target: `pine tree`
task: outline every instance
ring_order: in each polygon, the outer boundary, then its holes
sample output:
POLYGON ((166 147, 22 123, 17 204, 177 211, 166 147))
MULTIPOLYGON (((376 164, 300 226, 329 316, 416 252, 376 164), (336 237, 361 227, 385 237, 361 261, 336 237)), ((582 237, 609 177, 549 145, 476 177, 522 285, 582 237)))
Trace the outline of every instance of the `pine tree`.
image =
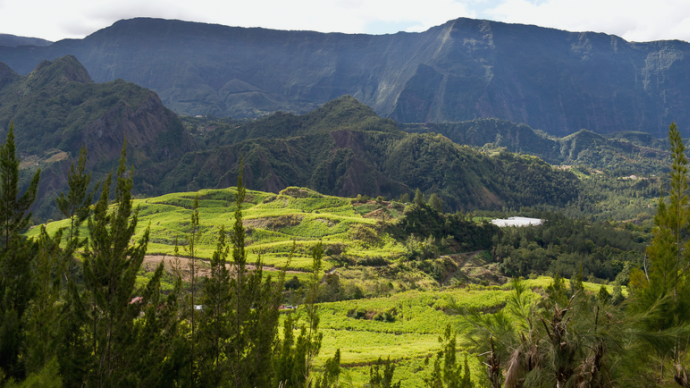
POLYGON ((425 201, 424 195, 419 188, 417 189, 416 190, 414 200, 414 204, 419 207, 421 207, 425 205, 426 203, 426 199, 425 201))
POLYGON ((84 382, 92 362, 91 347, 88 342, 89 334, 89 316, 87 306, 85 302, 86 298, 80 292, 75 282, 70 278, 65 291, 63 303, 60 307, 59 312, 60 337, 58 346, 56 351, 64 388, 79 388, 84 386, 84 382))
POLYGON ((315 388, 332 388, 338 387, 340 372, 341 374, 340 359, 340 351, 341 350, 337 349, 333 357, 326 360, 323 373, 321 375, 316 381, 315 388))
POLYGON ((263 277, 263 266, 260 255, 255 263, 253 271, 247 268, 247 252, 245 248, 245 232, 242 220, 242 207, 245 197, 242 172, 244 163, 242 159, 239 169, 233 231, 231 235, 233 276, 230 280, 231 309, 228 314, 229 334, 226 351, 227 367, 230 372, 229 385, 236 387, 270 387, 273 379, 273 352, 276 340, 279 316, 279 308, 282 296, 284 272, 276 284, 272 282, 271 276, 263 277))
POLYGON ((390 359, 390 357, 384 362, 380 356, 376 363, 370 367, 370 371, 369 388, 400 388, 402 383, 401 380, 393 384, 393 379, 396 366, 390 359), (383 367, 383 374, 381 374, 381 367, 383 367))
POLYGON ((443 336, 439 337, 439 341, 441 344, 441 349, 437 354, 432 371, 428 377, 424 379, 426 386, 436 388, 464 388, 469 380, 469 370, 467 367, 463 377, 463 365, 457 362, 457 358, 456 335, 449 323, 445 329, 443 336))
POLYGON ((9 377, 23 377, 24 373, 23 366, 19 359, 20 350, 23 344, 24 332, 23 326, 24 314, 29 305, 33 290, 31 275, 31 266, 35 251, 35 244, 22 238, 19 233, 28 226, 31 214, 27 212, 35 199, 41 170, 36 171, 26 192, 19 198, 19 159, 16 155, 14 140, 14 126, 11 122, 6 141, 0 148, 0 220, 2 231, 0 257, 0 367, 9 377))
MULTIPOLYGON (((297 327, 297 323, 294 314, 289 314, 283 323, 284 327, 282 340, 279 340, 275 350, 274 363, 274 379, 273 386, 276 387, 280 386, 284 388, 295 388, 303 386, 304 378, 304 369, 306 356, 305 352, 306 348, 304 346, 298 347, 295 344, 295 339, 294 332, 297 327)), ((301 334, 304 335, 306 329, 304 329, 301 334)))
POLYGON ((443 213, 443 205, 444 207, 443 201, 435 194, 437 193, 433 193, 430 197, 429 200, 429 206, 435 210, 440 213, 443 213))
POLYGON ((180 325, 179 297, 182 290, 182 279, 177 278, 173 289, 163 301, 160 290, 160 281, 165 272, 163 263, 160 263, 146 287, 141 293, 141 305, 145 306, 143 317, 136 320, 134 324, 135 342, 133 349, 137 351, 137 356, 129 368, 130 377, 132 381, 137 381, 139 386, 163 388, 183 385, 188 381, 183 374, 186 370, 189 347, 186 339, 179 329, 180 325))
POLYGON ((145 255, 149 237, 149 228, 136 244, 131 243, 135 233, 138 219, 138 211, 133 210, 131 194, 133 169, 128 173, 126 166, 126 139, 122 151, 117 176, 114 210, 109 211, 109 195, 112 178, 112 173, 108 175, 92 216, 88 221, 89 241, 85 249, 83 266, 85 286, 90 294, 92 312, 90 325, 91 329, 93 363, 88 380, 91 387, 115 386, 131 384, 131 376, 132 356, 138 352, 134 347, 136 336, 134 330, 134 320, 139 316, 145 301, 133 300, 136 295, 135 280, 145 255))
POLYGON ((305 336, 303 336, 303 342, 305 345, 305 367, 304 371, 305 383, 308 386, 313 383, 315 377, 313 373, 314 361, 320 351, 323 335, 319 332, 318 327, 320 321, 317 302, 318 293, 321 277, 323 250, 322 242, 320 240, 312 250, 312 255, 313 261, 309 284, 304 305, 306 314, 306 327, 305 336))
POLYGON ((79 229, 83 221, 91 215, 91 207, 95 192, 101 184, 97 183, 91 192, 87 191, 91 180, 91 173, 85 173, 87 157, 87 149, 82 146, 76 166, 72 162, 67 178, 69 190, 67 196, 62 192, 56 200, 57 206, 64 216, 70 219, 70 224, 66 238, 66 246, 60 253, 58 274, 66 280, 66 284, 58 316, 59 336, 56 350, 64 387, 82 387, 89 365, 89 349, 85 327, 87 323, 86 307, 83 298, 72 276, 74 272, 74 260, 73 255, 76 250, 85 246, 86 239, 80 240, 79 229))
POLYGON ((35 373, 41 370, 49 361, 55 357, 55 352, 58 339, 58 308, 57 304, 60 288, 60 279, 55 276, 59 269, 60 243, 62 236, 62 230, 59 230, 52 239, 48 234, 44 225, 41 229, 38 239, 38 252, 36 256, 36 264, 33 279, 35 287, 35 293, 26 314, 26 343, 23 357, 27 373, 35 373))
POLYGON ((35 200, 40 176, 40 169, 37 170, 27 190, 22 196, 18 198, 19 169, 20 159, 16 156, 16 152, 14 140, 14 124, 10 123, 9 129, 6 141, 0 149, 0 222, 2 222, 3 252, 10 250, 10 239, 19 238, 18 233, 27 227, 31 217, 31 213, 26 214, 35 200))
MULTIPOLYGON (((671 146, 672 163, 670 189, 668 202, 662 193, 658 202, 657 213, 654 219, 655 227, 653 231, 654 237, 651 245, 646 249, 650 262, 648 276, 639 270, 631 270, 631 285, 634 298, 632 302, 634 310, 641 312, 655 311, 645 321, 646 329, 656 333, 681 328, 690 323, 690 280, 687 273, 690 268, 690 239, 686 238, 690 224, 690 201, 687 194, 688 186, 688 160, 685 154, 685 146, 676 125, 672 123, 669 128, 669 138, 671 146)), ((673 365, 676 381, 687 381, 687 373, 683 361, 687 354, 688 346, 684 335, 678 334, 675 339, 674 345, 671 349, 657 347, 658 362, 662 366, 670 360, 673 365)))
POLYGON ((192 212, 190 227, 190 232, 186 237, 187 245, 183 247, 189 256, 189 263, 191 286, 191 301, 189 304, 189 312, 191 325, 190 360, 189 366, 190 370, 191 386, 194 388, 197 376, 195 357, 195 344, 197 340, 195 331, 196 327, 195 318, 197 314, 196 309, 196 297, 195 299, 197 270, 196 261, 196 246, 201 238, 201 229, 199 226, 199 213, 198 209, 199 205, 199 197, 197 193, 194 202, 192 212))
POLYGON ((223 386, 228 374, 224 360, 225 356, 225 343, 229 337, 229 330, 227 318, 230 306, 230 275, 226 265, 227 258, 229 254, 229 248, 226 243, 226 233, 224 227, 220 227, 217 244, 211 260, 211 276, 205 280, 203 290, 202 303, 203 307, 200 318, 197 338, 199 343, 199 373, 203 386, 223 386))
MULTIPOLYGON (((94 195, 101 183, 97 183, 91 192, 87 191, 91 181, 91 173, 85 173, 87 158, 87 150, 84 145, 80 150, 79 156, 76 167, 74 163, 71 164, 67 178, 69 190, 67 196, 62 192, 56 200, 57 207, 64 216, 70 220, 70 226, 68 231, 67 240, 68 244, 74 245, 73 249, 82 248, 87 242, 79 240, 79 228, 82 222, 88 218, 90 214, 90 206, 93 201, 94 195)), ((73 271, 73 258, 69 256, 65 256, 66 261, 63 265, 67 278, 71 278, 73 271)))

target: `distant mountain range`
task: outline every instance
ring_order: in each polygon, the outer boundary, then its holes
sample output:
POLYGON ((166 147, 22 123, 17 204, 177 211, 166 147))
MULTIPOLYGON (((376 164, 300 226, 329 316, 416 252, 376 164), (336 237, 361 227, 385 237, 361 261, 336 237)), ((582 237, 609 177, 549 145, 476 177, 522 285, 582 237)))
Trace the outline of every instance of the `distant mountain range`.
POLYGON ((4 34, 0 33, 0 46, 15 47, 24 45, 39 46, 48 46, 54 42, 46 40, 45 39, 26 37, 17 36, 9 34, 4 34))
POLYGON ((85 68, 71 55, 51 61, 42 62, 28 75, 22 77, 0 62, 0 136, 4 136, 10 120, 15 120, 17 149, 22 155, 22 170, 26 176, 39 167, 43 170, 35 214, 40 219, 55 218, 54 198, 57 193, 66 190, 66 170, 83 143, 89 150, 88 166, 99 180, 116 165, 125 136, 128 142, 128 160, 135 167, 134 190, 139 195, 154 195, 205 188, 224 188, 235 184, 241 156, 245 158, 245 181, 248 188, 277 192, 289 186, 310 187, 322 193, 352 197, 362 195, 396 198, 419 189, 428 195, 436 192, 450 209, 499 208, 503 206, 529 206, 543 203, 564 204, 578 196, 578 180, 572 173, 555 170, 538 158, 504 152, 491 157, 473 148, 457 144, 440 135, 405 133, 391 119, 381 118, 369 107, 349 96, 334 100, 307 114, 278 113, 256 121, 229 121, 204 127, 204 132, 192 136, 173 112, 164 107, 155 92, 121 80, 101 84, 93 82, 85 68))
POLYGON ((0 47, 0 59, 21 74, 28 74, 38 63, 71 54, 78 58, 98 83, 120 78, 157 91, 165 105, 181 115, 212 114, 219 116, 258 117, 280 110, 303 114, 331 100, 347 94, 372 107, 379 115, 401 122, 443 123, 488 118, 497 118, 528 125, 558 136, 565 136, 583 129, 603 134, 622 131, 643 131, 662 138, 672 120, 685 132, 690 125, 690 44, 680 41, 633 43, 609 34, 569 32, 539 27, 460 18, 423 32, 376 35, 282 31, 141 18, 120 21, 83 39, 63 40, 45 47, 0 47))
POLYGON ((537 156, 550 164, 559 165, 580 165, 592 168, 599 168, 626 173, 660 173, 667 170, 671 164, 668 141, 654 137, 647 133, 627 131, 601 135, 584 129, 570 135, 561 138, 548 135, 541 131, 537 131, 524 124, 515 124, 504 120, 494 119, 482 119, 465 122, 436 124, 401 124, 401 129, 411 133, 440 133, 456 143, 491 149, 503 148, 511 152, 523 153, 537 156))

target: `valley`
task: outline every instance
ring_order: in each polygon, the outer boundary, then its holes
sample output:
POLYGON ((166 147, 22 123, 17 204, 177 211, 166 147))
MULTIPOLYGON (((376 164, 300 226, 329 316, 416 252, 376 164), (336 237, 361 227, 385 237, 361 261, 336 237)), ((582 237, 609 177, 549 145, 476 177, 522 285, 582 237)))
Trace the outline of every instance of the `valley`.
POLYGON ((374 36, 240 28, 138 17, 120 21, 85 38, 50 42, 0 34, 0 181, 0 387, 168 386, 438 388, 561 386, 623 387, 680 386, 687 364, 690 314, 688 160, 683 137, 690 123, 684 108, 687 42, 630 43, 612 35, 584 33, 461 18, 423 32, 374 36), (499 227, 490 221, 517 216, 542 220, 535 225, 499 227), (634 374, 640 381, 618 383, 634 374))

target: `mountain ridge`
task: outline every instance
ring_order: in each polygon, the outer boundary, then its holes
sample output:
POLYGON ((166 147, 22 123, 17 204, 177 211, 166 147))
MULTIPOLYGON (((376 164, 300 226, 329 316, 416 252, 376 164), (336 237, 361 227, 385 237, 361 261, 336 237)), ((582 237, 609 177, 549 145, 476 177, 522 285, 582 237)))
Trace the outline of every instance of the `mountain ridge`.
POLYGON ((165 105, 182 114, 209 114, 238 117, 260 117, 278 111, 306 113, 335 98, 348 94, 370 106, 380 115, 401 122, 452 122, 494 117, 525 124, 561 137, 584 128, 600 134, 633 130, 662 136, 670 121, 676 121, 681 129, 690 128, 690 114, 682 108, 690 103, 689 44, 681 41, 628 42, 616 36, 589 32, 578 33, 532 26, 460 18, 420 33, 401 33, 386 35, 346 34, 271 30, 141 18, 120 21, 81 40, 64 40, 43 48, 0 48, 0 59, 23 75, 42 60, 73 54, 83 63, 97 82, 121 78, 157 91, 165 105))
POLYGON ((46 40, 45 39, 29 37, 18 36, 10 34, 6 34, 0 33, 0 46, 15 47, 24 45, 37 46, 48 46, 54 42, 46 40))
MULTIPOLYGON (((154 92, 121 80, 100 84, 92 81, 87 71, 74 56, 66 56, 52 61, 42 61, 29 75, 21 76, 13 72, 4 64, 0 63, 0 136, 4 137, 12 120, 15 126, 15 143, 22 160, 23 173, 28 175, 37 168, 42 168, 42 175, 37 203, 33 211, 40 218, 50 217, 55 211, 53 197, 57 192, 66 191, 66 173, 70 163, 76 159, 82 145, 88 148, 87 169, 94 171, 94 179, 101 179, 117 164, 126 136, 129 161, 138 168, 143 167, 165 169, 165 165, 185 152, 195 150, 195 144, 175 114, 165 107, 154 92)), ((140 176, 138 186, 143 186, 143 181, 156 179, 152 176, 140 176)))

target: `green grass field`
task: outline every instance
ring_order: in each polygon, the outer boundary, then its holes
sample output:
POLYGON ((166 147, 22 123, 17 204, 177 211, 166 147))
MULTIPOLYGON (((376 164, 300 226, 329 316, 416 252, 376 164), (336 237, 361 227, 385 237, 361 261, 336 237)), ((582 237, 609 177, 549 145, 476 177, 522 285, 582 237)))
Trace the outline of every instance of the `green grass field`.
MULTIPOLYGON (((511 291, 510 284, 501 286, 453 288, 438 289, 434 291, 407 291, 384 297, 327 303, 320 304, 320 327, 324 334, 323 344, 317 362, 322 363, 334 354, 337 348, 341 350, 341 359, 347 378, 351 378, 356 387, 368 382, 369 365, 380 357, 396 360, 395 378, 403 381, 403 387, 424 387, 423 378, 429 374, 429 367, 425 366, 425 359, 432 357, 440 350, 439 338, 449 322, 460 337, 468 325, 461 316, 453 314, 447 309, 452 299, 460 306, 478 309, 490 314, 503 307, 511 291), (375 313, 390 312, 395 319, 391 322, 352 317, 352 310, 366 311, 371 316, 375 313)), ((532 292, 534 299, 546 287, 552 283, 552 278, 543 276, 536 279, 527 279, 523 281, 532 292)), ((476 356, 470 354, 469 359, 474 382, 484 385, 485 368, 476 356)), ((597 292, 600 284, 584 282, 585 290, 597 292)), ((613 286, 606 286, 611 293, 613 286)), ((467 353, 462 348, 459 353, 467 353)))
MULTIPOLYGON (((248 249, 250 262, 254 262, 260 253, 266 266, 285 266, 293 240, 296 244, 296 251, 289 268, 300 270, 308 269, 311 265, 311 247, 321 239, 326 247, 335 246, 343 254, 354 259, 370 257, 395 258, 405 249, 386 234, 379 234, 376 242, 365 244, 350 238, 354 228, 376 228, 379 220, 362 216, 376 209, 392 205, 387 202, 378 204, 373 201, 363 204, 353 204, 351 199, 322 195, 305 188, 288 188, 277 194, 247 190, 245 202, 242 206, 243 222, 246 228, 248 249)), ((221 225, 229 232, 234 223, 236 188, 232 188, 170 194, 159 197, 134 200, 134 206, 139 209, 139 220, 136 237, 141 237, 146 227, 150 226, 149 254, 173 254, 176 237, 181 245, 185 245, 185 236, 190 232, 189 227, 195 196, 199 194, 199 213, 202 236, 198 250, 198 257, 211 258, 221 225)), ((68 219, 47 224, 47 231, 52 234, 58 229, 69 225, 68 219)), ((39 228, 33 228, 26 234, 31 237, 38 235, 39 228)), ((84 224, 81 235, 86 236, 87 230, 84 224)), ((333 264, 326 260, 325 267, 330 268, 333 264)), ((183 256, 185 252, 181 246, 180 251, 183 256)))

